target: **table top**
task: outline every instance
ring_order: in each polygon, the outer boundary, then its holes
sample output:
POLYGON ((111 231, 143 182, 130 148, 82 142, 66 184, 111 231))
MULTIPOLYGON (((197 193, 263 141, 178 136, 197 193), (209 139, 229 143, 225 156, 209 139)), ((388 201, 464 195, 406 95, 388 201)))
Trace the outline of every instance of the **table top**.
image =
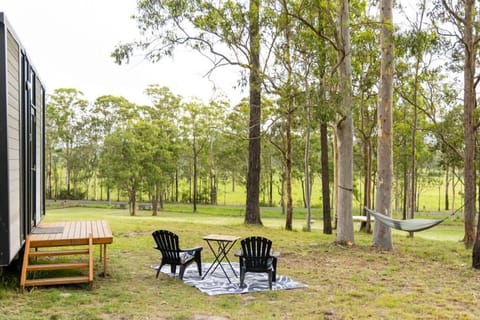
POLYGON ((209 241, 209 240, 216 241, 232 242, 236 241, 241 238, 237 236, 226 235, 212 234, 210 235, 204 236, 203 239, 209 241))

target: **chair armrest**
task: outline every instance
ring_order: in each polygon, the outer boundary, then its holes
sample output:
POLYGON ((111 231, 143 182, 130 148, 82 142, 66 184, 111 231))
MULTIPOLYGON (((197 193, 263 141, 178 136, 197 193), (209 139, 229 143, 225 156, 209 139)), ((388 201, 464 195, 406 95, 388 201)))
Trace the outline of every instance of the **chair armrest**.
POLYGON ((202 251, 203 249, 203 247, 199 246, 200 247, 196 247, 187 249, 183 249, 179 250, 180 252, 195 251, 202 251))
POLYGON ((270 255, 273 257, 278 258, 280 256, 280 252, 274 252, 270 255))
POLYGON ((238 257, 242 257, 243 255, 242 251, 240 250, 239 250, 235 252, 234 256, 238 257))

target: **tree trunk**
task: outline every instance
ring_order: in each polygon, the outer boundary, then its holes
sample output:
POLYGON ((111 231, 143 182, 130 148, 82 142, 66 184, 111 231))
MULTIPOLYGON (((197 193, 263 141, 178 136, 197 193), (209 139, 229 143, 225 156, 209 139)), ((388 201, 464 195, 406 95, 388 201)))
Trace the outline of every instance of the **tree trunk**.
POLYGON ((198 191, 198 174, 197 170, 198 154, 196 147, 196 143, 195 136, 193 138, 193 197, 192 201, 193 205, 193 212, 196 213, 197 211, 198 191))
MULTIPOLYGON (((381 0, 380 4, 381 12, 381 21, 382 25, 381 32, 381 73, 378 108, 378 122, 377 171, 375 210, 386 215, 391 215, 391 205, 393 173, 393 156, 392 133, 392 115, 393 93, 394 60, 393 27, 392 0, 381 0)), ((373 240, 373 245, 388 250, 392 250, 393 246, 391 233, 391 229, 381 223, 376 222, 374 227, 373 240)))
POLYGON ((292 187, 291 175, 292 169, 292 158, 291 127, 292 117, 293 103, 289 97, 289 102, 287 118, 286 139, 285 165, 286 173, 286 182, 287 204, 285 230, 293 230, 293 210, 292 187))
POLYGON ((260 163, 261 145, 260 129, 261 119, 261 102, 260 49, 260 19, 259 15, 260 11, 260 0, 251 0, 249 7, 249 15, 250 63, 251 65, 249 77, 250 112, 249 129, 249 154, 247 178, 246 210, 245 217, 245 224, 262 224, 260 216, 259 198, 261 162, 260 163))
POLYGON ((217 205, 217 179, 214 170, 211 170, 210 173, 210 204, 213 205, 217 205))
POLYGON ((136 188, 134 184, 133 184, 131 188, 129 196, 130 210, 130 216, 135 216, 136 212, 136 188))
POLYGON ((311 231, 311 203, 310 180, 310 164, 309 160, 310 156, 310 126, 311 118, 310 109, 308 106, 307 114, 308 118, 306 132, 305 148, 304 155, 304 164, 305 186, 305 204, 307 212, 306 219, 306 231, 311 231))
POLYGON ((273 173, 272 164, 271 162, 272 158, 273 157, 269 156, 269 162, 270 160, 269 169, 269 189, 268 202, 270 207, 273 207, 273 178, 274 180, 273 173))
MULTIPOLYGON (((408 190, 409 182, 409 177, 408 172, 406 154, 405 156, 403 172, 403 191, 402 212, 402 219, 407 219, 407 215, 409 200, 408 202, 409 194, 409 188, 408 190)), ((402 148, 406 148, 406 144, 402 144, 402 148)))
POLYGON ((449 209, 449 173, 450 168, 449 170, 448 164, 446 168, 445 179, 445 210, 448 211, 449 209))
POLYGON ((179 189, 178 168, 176 168, 175 173, 175 202, 178 203, 179 197, 179 189))
MULTIPOLYGON (((165 200, 167 197, 167 193, 161 192, 159 194, 159 208, 162 212, 164 208, 165 200), (164 195, 165 193, 165 197, 164 195)), ((161 190, 162 192, 162 189, 161 190)))
POLYGON ((333 154, 334 179, 333 184, 333 202, 332 204, 334 212, 334 228, 336 231, 338 224, 338 214, 337 210, 338 194, 339 190, 338 185, 339 178, 338 177, 338 164, 339 160, 338 153, 338 145, 337 140, 338 140, 336 132, 334 132, 333 139, 333 148, 332 146, 333 154))
POLYGON ((455 203, 456 199, 456 184, 455 179, 456 175, 455 172, 455 168, 453 165, 452 170, 452 211, 455 211, 455 207, 456 207, 455 203))
POLYGON ((352 73, 351 66, 350 38, 349 21, 349 0, 343 0, 341 3, 341 10, 339 16, 339 28, 340 32, 339 47, 342 49, 338 52, 340 79, 340 91, 342 95, 342 100, 339 115, 336 126, 336 130, 338 145, 338 196, 336 204, 336 208, 338 219, 337 233, 335 242, 349 245, 354 243, 354 232, 352 214, 353 186, 353 130, 352 107, 352 100, 351 95, 352 91, 351 78, 352 73))
MULTIPOLYGON (((368 136, 366 141, 365 139, 363 146, 364 160, 364 195, 363 200, 364 206, 371 209, 372 207, 371 199, 372 177, 372 157, 371 142, 368 136)), ((367 221, 361 224, 361 229, 368 233, 372 232, 371 231, 371 220, 370 216, 366 210, 364 210, 364 215, 367 216, 367 221)))
MULTIPOLYGON (((419 81, 419 77, 421 57, 417 55, 416 60, 415 71, 414 88, 413 107, 414 111, 412 128, 411 157, 411 163, 410 168, 411 172, 410 183, 411 188, 410 193, 411 193, 410 198, 410 207, 409 218, 413 220, 415 216, 415 212, 417 205, 417 198, 416 159, 416 137, 417 133, 418 113, 417 107, 418 101, 419 81)), ((413 237, 415 233, 410 232, 408 237, 413 237)))
POLYGON ((53 198, 52 189, 52 162, 53 164, 51 148, 48 148, 47 153, 46 155, 48 160, 46 185, 47 185, 46 189, 47 197, 51 199, 53 198))
POLYGON ((159 189, 160 189, 159 184, 160 183, 156 183, 154 187, 154 191, 152 197, 152 216, 157 216, 158 214, 158 200, 160 192, 159 189))
POLYGON ((470 248, 474 245, 475 239, 476 192, 475 152, 475 137, 476 133, 474 112, 476 103, 475 82, 475 60, 476 54, 473 31, 474 0, 465 0, 464 37, 465 55, 464 76, 464 137, 465 141, 464 158, 464 185, 465 203, 464 208, 465 230, 465 236, 464 240, 466 248, 470 248))
POLYGON ((71 199, 70 198, 70 193, 71 185, 70 187, 71 181, 71 177, 70 154, 70 143, 67 143, 66 148, 66 152, 67 156, 65 160, 65 167, 66 165, 65 174, 66 192, 67 192, 66 197, 67 200, 71 199))
POLYGON ((95 172, 94 177, 94 184, 93 182, 94 189, 93 194, 94 192, 93 198, 95 201, 98 200, 97 197, 97 190, 98 186, 97 175, 95 172))
POLYGON ((285 180, 285 173, 283 169, 282 171, 281 179, 281 183, 280 198, 281 196, 280 203, 281 203, 282 215, 285 216, 286 209, 285 200, 285 180))
POLYGON ((322 121, 320 129, 321 149, 321 165, 322 187, 322 197, 323 219, 323 234, 332 234, 332 224, 331 217, 330 198, 329 166, 328 157, 328 140, 327 123, 322 121))

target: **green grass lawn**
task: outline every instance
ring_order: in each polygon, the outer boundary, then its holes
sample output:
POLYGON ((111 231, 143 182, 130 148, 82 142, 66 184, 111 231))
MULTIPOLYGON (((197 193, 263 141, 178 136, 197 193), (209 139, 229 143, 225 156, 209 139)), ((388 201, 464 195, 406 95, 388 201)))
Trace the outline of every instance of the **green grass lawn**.
POLYGON ((466 250, 461 242, 463 229, 462 221, 457 218, 450 219, 437 227, 408 238, 406 233, 393 232, 395 251, 384 252, 370 246, 372 235, 358 232, 359 225, 355 225, 355 245, 351 247, 333 246, 334 235, 323 235, 318 211, 314 213, 315 221, 313 231, 308 233, 302 231, 304 223, 304 211, 295 211, 295 231, 284 231, 284 218, 279 210, 264 210, 262 217, 265 226, 244 226, 242 208, 215 208, 201 207, 196 215, 179 207, 168 209, 153 218, 148 211, 140 211, 136 217, 129 217, 126 209, 73 208, 48 210, 45 222, 87 219, 107 219, 114 235, 114 243, 108 247, 110 277, 104 278, 97 275, 102 269, 100 261, 96 260, 94 284, 92 288, 82 285, 34 288, 21 293, 18 288, 18 280, 14 271, 5 272, 1 277, 0 296, 0 319, 216 319, 478 319, 480 312, 480 273, 471 268, 471 250, 466 250), (179 234, 182 247, 203 245, 202 261, 207 262, 214 258, 201 238, 206 234, 216 233, 242 236, 263 235, 273 240, 275 250, 281 252, 277 274, 289 276, 308 285, 305 289, 266 292, 238 295, 208 296, 178 280, 162 275, 157 280, 151 266, 159 263, 159 253, 155 250, 151 232, 156 229, 168 229, 179 234))

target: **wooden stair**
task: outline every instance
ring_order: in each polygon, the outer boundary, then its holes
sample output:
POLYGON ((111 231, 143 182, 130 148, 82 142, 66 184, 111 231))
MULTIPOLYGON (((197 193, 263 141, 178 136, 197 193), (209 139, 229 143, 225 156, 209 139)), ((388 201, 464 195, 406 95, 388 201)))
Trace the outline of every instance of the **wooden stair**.
POLYGON ((26 239, 24 257, 20 281, 20 288, 22 291, 25 287, 32 286, 38 286, 55 285, 70 284, 87 283, 91 286, 93 283, 93 237, 91 233, 85 241, 80 241, 77 245, 87 246, 86 248, 76 249, 60 249, 40 251, 38 250, 43 246, 35 246, 31 244, 30 235, 26 239), (43 271, 68 270, 88 270, 88 275, 82 276, 58 277, 51 276, 53 277, 34 279, 27 279, 28 272, 43 271), (88 256, 88 260, 84 262, 45 263, 37 264, 31 262, 39 257, 70 256, 76 256, 81 255, 88 256))

